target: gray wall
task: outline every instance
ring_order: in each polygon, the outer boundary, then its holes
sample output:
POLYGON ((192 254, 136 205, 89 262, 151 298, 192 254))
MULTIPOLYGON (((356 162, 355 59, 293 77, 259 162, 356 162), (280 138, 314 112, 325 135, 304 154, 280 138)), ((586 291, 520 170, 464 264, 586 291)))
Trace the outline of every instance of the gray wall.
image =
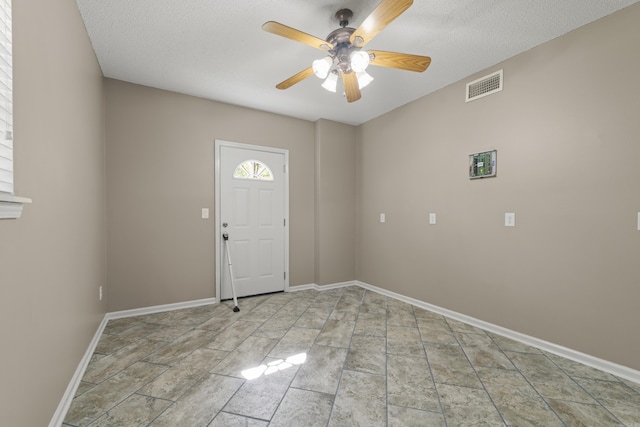
POLYGON ((356 222, 355 202, 356 192, 355 183, 356 127, 325 120, 319 120, 315 125, 315 258, 315 284, 322 285, 338 283, 355 280, 355 244, 356 222))
POLYGON ((214 198, 214 144, 216 139, 289 149, 290 168, 290 285, 310 284, 314 282, 314 123, 108 79, 106 84, 107 136, 108 274, 108 310, 112 311, 215 297, 214 198), (211 216, 207 221, 200 218, 202 207, 210 208, 211 216))
POLYGON ((47 426, 106 310, 105 300, 98 302, 98 287, 105 284, 105 227, 104 134, 102 76, 74 0, 19 0, 13 2, 15 171, 16 193, 33 199, 33 204, 25 206, 21 220, 0 220, 0 335, 3 341, 0 356, 0 412, 3 426, 47 426))
POLYGON ((357 278, 362 281, 639 370, 640 336, 636 331, 640 321, 640 268, 640 233, 637 229, 640 195, 638 160, 640 156, 640 87, 637 82, 640 59, 637 46, 640 39, 640 5, 636 5, 573 32, 362 125, 358 131, 358 197, 357 278), (505 88, 497 94, 464 104, 465 83, 503 67, 505 88), (479 180, 468 180, 468 154, 491 149, 498 149, 498 177, 479 180), (504 228, 504 212, 516 212, 516 228, 504 228), (437 225, 428 225, 428 212, 437 212, 437 225), (386 212, 386 224, 379 223, 378 215, 386 212))

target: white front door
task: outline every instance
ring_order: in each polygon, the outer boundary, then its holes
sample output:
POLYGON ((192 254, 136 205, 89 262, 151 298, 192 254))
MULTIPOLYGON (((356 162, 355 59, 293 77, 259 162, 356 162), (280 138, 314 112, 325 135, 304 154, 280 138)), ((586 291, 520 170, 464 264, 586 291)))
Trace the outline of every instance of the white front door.
POLYGON ((285 250, 286 224, 286 151, 217 141, 219 197, 218 233, 218 279, 220 300, 232 298, 231 283, 226 249, 228 248, 231 260, 235 290, 238 297, 285 290, 286 276, 285 250), (224 238, 225 233, 228 237, 226 247, 224 238))

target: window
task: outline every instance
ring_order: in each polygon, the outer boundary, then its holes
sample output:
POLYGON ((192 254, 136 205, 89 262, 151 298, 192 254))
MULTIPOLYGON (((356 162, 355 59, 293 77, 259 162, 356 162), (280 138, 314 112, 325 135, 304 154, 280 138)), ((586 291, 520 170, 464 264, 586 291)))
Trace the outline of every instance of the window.
POLYGON ((273 175, 269 167, 263 163, 259 161, 255 160, 246 160, 237 166, 234 172, 233 178, 242 179, 252 179, 257 180, 272 181, 274 180, 273 175))
POLYGON ((13 181, 13 113, 12 100, 13 96, 12 83, 12 39, 11 16, 11 0, 0 0, 0 192, 13 194, 14 190, 13 181))
POLYGON ((31 203, 31 199, 14 196, 14 173, 13 150, 13 101, 12 46, 11 0, 0 0, 0 219, 15 219, 21 217, 23 203, 31 203))

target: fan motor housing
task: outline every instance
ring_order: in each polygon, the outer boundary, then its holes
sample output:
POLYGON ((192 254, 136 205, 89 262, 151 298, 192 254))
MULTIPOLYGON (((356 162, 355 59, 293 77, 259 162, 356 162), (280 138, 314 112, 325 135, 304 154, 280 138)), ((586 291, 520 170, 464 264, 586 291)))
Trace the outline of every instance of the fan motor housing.
POLYGON ((360 50, 360 48, 355 46, 350 42, 350 37, 356 29, 349 27, 344 27, 335 30, 328 35, 326 39, 333 47, 329 52, 334 59, 336 65, 342 72, 347 73, 351 72, 350 61, 350 55, 353 51, 360 50))
POLYGON ((351 34, 356 30, 350 27, 345 27, 341 28, 335 30, 328 35, 326 39, 328 42, 336 48, 341 44, 347 43, 350 44, 350 38, 351 34))

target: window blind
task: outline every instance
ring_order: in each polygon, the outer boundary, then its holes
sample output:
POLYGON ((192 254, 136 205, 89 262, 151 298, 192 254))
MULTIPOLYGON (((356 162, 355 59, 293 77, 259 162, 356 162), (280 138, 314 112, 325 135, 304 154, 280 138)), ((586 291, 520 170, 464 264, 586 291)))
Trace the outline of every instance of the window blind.
POLYGON ((13 120, 12 49, 11 3, 11 0, 0 0, 0 192, 4 192, 13 194, 14 189, 13 182, 13 120))

